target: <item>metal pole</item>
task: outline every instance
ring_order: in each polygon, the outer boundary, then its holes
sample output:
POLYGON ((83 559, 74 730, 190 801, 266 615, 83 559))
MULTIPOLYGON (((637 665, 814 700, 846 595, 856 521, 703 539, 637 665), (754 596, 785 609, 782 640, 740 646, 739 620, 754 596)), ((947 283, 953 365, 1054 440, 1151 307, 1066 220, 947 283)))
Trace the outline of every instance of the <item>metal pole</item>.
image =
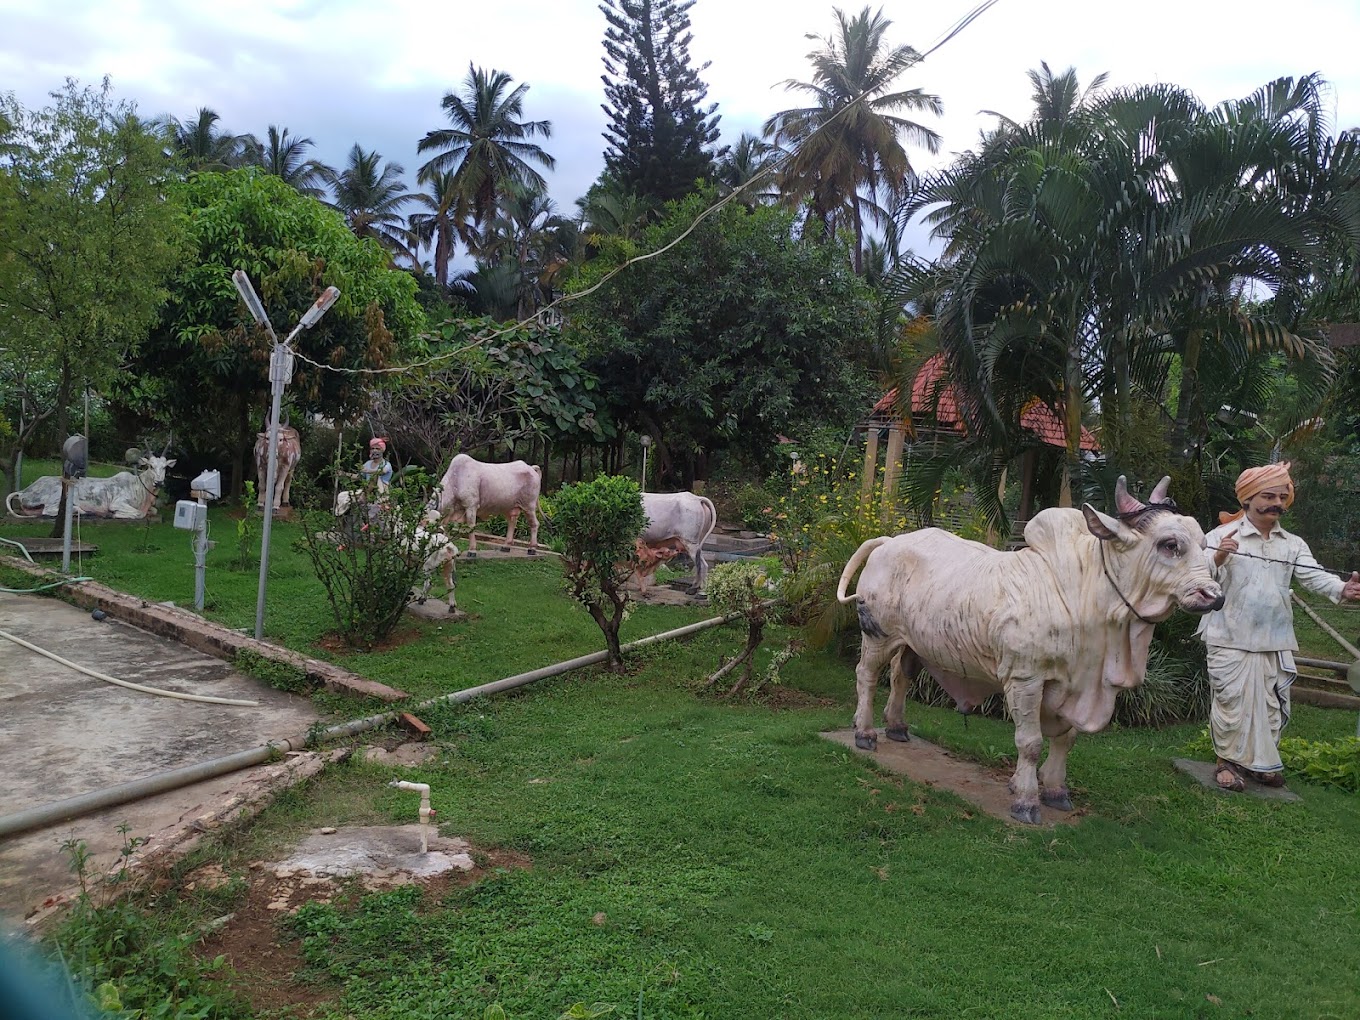
POLYGON ((210 544, 206 538, 206 523, 207 505, 205 501, 200 499, 197 504, 203 508, 201 519, 196 520, 194 549, 195 553, 195 611, 201 613, 204 607, 205 589, 206 553, 210 544))
POLYGON ((22 445, 24 433, 24 421, 26 410, 26 394, 21 394, 18 435, 21 443, 16 454, 15 467, 14 490, 18 491, 22 489, 23 450, 22 445))
POLYGON ((70 574, 71 540, 74 493, 74 479, 68 478, 63 471, 62 483, 65 499, 65 510, 64 519, 62 573, 70 574))
POLYGON ((263 632, 269 553, 275 487, 277 479, 277 455, 279 422, 282 396, 285 385, 291 375, 292 361, 292 351, 285 345, 276 345, 271 355, 270 370, 271 391, 272 395, 266 479, 263 507, 264 512, 262 533, 256 616, 254 635, 257 640, 263 639, 263 632))

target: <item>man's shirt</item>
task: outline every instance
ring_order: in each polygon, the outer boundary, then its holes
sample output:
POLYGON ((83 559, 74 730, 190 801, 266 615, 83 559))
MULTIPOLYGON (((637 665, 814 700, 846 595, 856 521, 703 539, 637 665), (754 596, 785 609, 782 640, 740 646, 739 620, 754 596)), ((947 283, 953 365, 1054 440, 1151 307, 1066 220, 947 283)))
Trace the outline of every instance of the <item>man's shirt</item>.
POLYGON ((1206 537, 1209 570, 1225 591, 1224 609, 1204 615, 1197 632, 1207 644, 1253 652, 1292 651, 1298 648, 1294 631, 1290 589, 1291 578, 1297 578, 1303 586, 1339 603, 1345 582, 1319 565, 1304 540, 1282 529, 1277 522, 1265 537, 1244 517, 1212 530, 1206 537), (1236 538, 1240 555, 1230 554, 1223 566, 1215 566, 1212 556, 1227 535, 1236 538))

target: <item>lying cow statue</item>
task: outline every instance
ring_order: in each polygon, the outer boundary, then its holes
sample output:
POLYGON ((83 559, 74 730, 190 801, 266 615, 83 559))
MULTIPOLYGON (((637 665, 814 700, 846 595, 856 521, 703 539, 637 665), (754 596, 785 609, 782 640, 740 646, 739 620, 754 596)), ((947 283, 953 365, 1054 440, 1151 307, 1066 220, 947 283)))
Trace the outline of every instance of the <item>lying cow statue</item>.
MULTIPOLYGON (((176 460, 144 452, 136 461, 137 472, 123 471, 109 477, 83 477, 72 482, 73 513, 84 517, 132 520, 145 518, 155 506, 157 491, 164 482, 166 469, 175 465, 176 460)), ((18 516, 38 516, 55 517, 60 505, 62 482, 61 476, 42 476, 24 489, 10 494, 6 501, 9 512, 18 516)))
POLYGON ((1201 527, 1166 498, 1169 478, 1162 478, 1146 505, 1130 495, 1121 476, 1116 487, 1116 518, 1090 507, 1042 510, 1025 526, 1026 549, 1005 553, 934 528, 864 542, 841 574, 837 595, 842 603, 857 602, 863 649, 856 671, 858 702, 854 721, 856 747, 871 750, 878 746, 871 706, 881 669, 891 661, 891 688, 883 719, 889 739, 909 740, 904 710, 907 683, 924 667, 965 713, 996 692, 1003 692, 1014 723, 1018 760, 1011 784, 1013 818, 1037 825, 1040 802, 1061 810, 1071 810, 1065 760, 1078 732, 1095 733, 1110 723, 1118 692, 1143 683, 1154 627, 1178 607, 1198 615, 1222 608, 1224 594, 1209 572, 1201 527), (848 584, 863 565, 856 594, 847 595, 848 584), (1047 736, 1050 750, 1042 768, 1037 765, 1047 736))
POLYGON ((502 464, 481 462, 465 454, 457 454, 443 476, 430 506, 443 522, 455 521, 468 524, 469 532, 468 555, 476 556, 476 521, 498 515, 506 515, 508 526, 505 548, 509 549, 513 542, 516 525, 521 512, 526 513, 530 519, 529 554, 536 552, 539 520, 537 515, 541 484, 542 470, 521 460, 502 464))

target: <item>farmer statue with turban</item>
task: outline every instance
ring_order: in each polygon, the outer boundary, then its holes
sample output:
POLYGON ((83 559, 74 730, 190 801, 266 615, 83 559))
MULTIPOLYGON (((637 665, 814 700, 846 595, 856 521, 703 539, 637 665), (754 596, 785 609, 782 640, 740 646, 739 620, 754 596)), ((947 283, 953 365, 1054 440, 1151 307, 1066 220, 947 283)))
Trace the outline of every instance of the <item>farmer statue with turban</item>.
POLYGON ((389 489, 393 473, 392 465, 386 456, 386 440, 380 437, 374 437, 369 444, 369 458, 360 468, 360 474, 367 485, 376 481, 378 494, 385 494, 389 489))
POLYGON ((1210 728, 1217 758, 1215 781, 1223 790, 1242 791, 1246 777, 1268 786, 1283 786, 1285 781, 1279 750, 1280 734, 1290 717, 1290 688, 1296 672, 1293 653, 1297 649, 1289 589, 1293 579, 1336 602, 1360 599, 1360 572, 1345 581, 1318 565, 1305 541, 1280 527, 1280 516, 1293 504, 1294 490, 1287 463, 1276 463, 1243 471, 1235 484, 1240 511, 1220 514, 1220 525, 1206 536, 1211 570, 1225 592, 1225 607, 1202 618, 1198 632, 1205 642, 1212 695, 1210 728))

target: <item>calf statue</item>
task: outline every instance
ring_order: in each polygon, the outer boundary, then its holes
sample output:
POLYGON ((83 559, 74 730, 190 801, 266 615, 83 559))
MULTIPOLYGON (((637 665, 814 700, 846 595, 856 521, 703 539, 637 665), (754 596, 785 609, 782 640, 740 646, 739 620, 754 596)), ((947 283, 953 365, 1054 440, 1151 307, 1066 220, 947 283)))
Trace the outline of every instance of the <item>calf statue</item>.
POLYGON ((858 702, 854 720, 856 746, 870 751, 877 746, 871 704, 882 667, 891 663, 891 688, 883 719, 889 739, 908 740, 904 709, 907 684, 924 667, 965 713, 996 692, 1003 692, 1014 723, 1018 758, 1012 782, 1012 817, 1037 825, 1040 803, 1070 811, 1065 760, 1078 732, 1097 732, 1111 721, 1118 692, 1143 683, 1155 624, 1169 617, 1177 606, 1195 615, 1221 609, 1225 597, 1209 572, 1201 527, 1166 498, 1169 478, 1162 478, 1146 505, 1130 495, 1121 476, 1116 487, 1116 517, 1090 507, 1044 509, 1025 525, 1026 548, 1005 553, 934 528, 866 541, 847 562, 836 593, 842 603, 857 603, 863 650, 856 670, 858 702), (856 594, 846 595, 850 580, 863 567, 856 594), (1045 736, 1049 741, 1048 759, 1038 767, 1045 736))
MULTIPOLYGON (((166 469, 175 465, 176 460, 167 458, 162 454, 141 453, 136 460, 136 471, 123 471, 106 478, 84 477, 71 481, 72 512, 78 516, 131 520, 144 518, 154 509, 158 488, 164 484, 166 469)), ((24 489, 10 494, 5 503, 9 512, 17 516, 35 516, 55 517, 59 508, 62 489, 62 478, 58 476, 42 476, 24 489)))

